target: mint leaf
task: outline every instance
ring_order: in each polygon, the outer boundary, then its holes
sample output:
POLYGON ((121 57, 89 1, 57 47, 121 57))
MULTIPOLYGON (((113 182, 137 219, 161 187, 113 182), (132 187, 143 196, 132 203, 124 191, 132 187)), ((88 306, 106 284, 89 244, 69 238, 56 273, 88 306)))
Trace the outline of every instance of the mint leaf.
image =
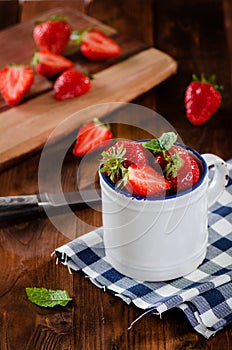
POLYGON ((153 139, 146 142, 142 143, 143 147, 144 147, 153 151, 154 153, 163 152, 167 151, 176 141, 177 139, 177 135, 173 132, 166 132, 168 133, 163 133, 159 138, 153 139))
POLYGON ((35 288, 26 288, 26 293, 29 300, 39 306, 46 307, 53 307, 57 305, 66 306, 70 300, 72 300, 66 290, 52 290, 44 288, 39 288, 33 287, 35 288))

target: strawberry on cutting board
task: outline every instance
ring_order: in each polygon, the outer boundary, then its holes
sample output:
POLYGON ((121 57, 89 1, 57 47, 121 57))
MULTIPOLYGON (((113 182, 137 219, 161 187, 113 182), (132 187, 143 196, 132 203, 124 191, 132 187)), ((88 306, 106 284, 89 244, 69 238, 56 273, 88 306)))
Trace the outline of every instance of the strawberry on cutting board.
POLYGON ((79 157, 83 156, 89 152, 98 149, 101 145, 104 142, 112 139, 112 133, 109 125, 104 124, 101 122, 96 118, 92 121, 93 122, 87 123, 81 127, 77 135, 76 141, 75 145, 73 149, 73 153, 74 155, 79 157))
POLYGON ((4 99, 9 105, 14 106, 18 105, 30 88, 33 83, 34 79, 34 75, 32 70, 29 66, 23 65, 10 65, 3 68, 0 72, 0 90, 4 99))
POLYGON ((57 54, 54 53, 48 50, 41 50, 37 52, 33 56, 32 60, 32 64, 35 68, 35 69, 38 74, 48 78, 53 78, 64 71, 73 67, 74 63, 61 55, 57 54))
POLYGON ((68 18, 55 15, 49 19, 39 23, 35 25, 33 32, 33 37, 35 42, 39 49, 43 50, 46 49, 55 53, 59 54, 63 53, 63 52, 67 45, 69 41, 71 33, 71 27, 67 20, 68 18))
POLYGON ((62 73, 61 74, 57 79, 54 84, 54 95, 55 99, 60 100, 64 100, 77 97, 82 95, 88 92, 91 88, 91 82, 90 78, 81 72, 73 68, 71 68, 62 73))
POLYGON ((193 74, 193 81, 187 86, 184 99, 186 112, 186 116, 190 123, 196 126, 201 125, 207 122, 220 107, 222 97, 221 94, 223 87, 216 84, 216 78, 213 74, 208 81, 202 76, 200 80, 193 74))
POLYGON ((86 30, 82 32, 73 31, 71 37, 72 40, 77 42, 80 46, 80 50, 83 55, 87 58, 91 60, 103 60, 119 56, 121 52, 121 48, 113 39, 109 37, 98 29, 89 29, 91 30, 86 30))

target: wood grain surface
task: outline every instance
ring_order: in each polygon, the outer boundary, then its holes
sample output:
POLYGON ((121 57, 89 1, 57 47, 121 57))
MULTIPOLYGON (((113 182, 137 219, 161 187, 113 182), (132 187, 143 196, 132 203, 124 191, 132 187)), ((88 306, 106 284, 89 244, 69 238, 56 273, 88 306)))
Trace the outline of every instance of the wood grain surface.
MULTIPOLYGON (((50 220, 45 216, 21 218, 0 224, 0 263, 1 267, 0 290, 0 350, 99 350, 232 350, 232 329, 230 325, 208 340, 194 331, 180 310, 174 309, 163 314, 161 318, 156 315, 142 318, 129 332, 128 325, 142 313, 134 306, 129 306, 121 300, 98 288, 90 281, 78 273, 70 274, 65 266, 57 264, 50 252, 69 241, 68 237, 56 229, 50 220), (66 308, 45 309, 28 302, 24 288, 33 286, 55 289, 66 289, 74 299, 66 308)), ((178 63, 177 73, 131 102, 157 111, 170 122, 181 136, 185 143, 197 149, 200 153, 213 152, 226 159, 232 158, 231 145, 232 84, 231 77, 231 45, 229 51, 226 40, 232 36, 231 26, 225 26, 224 18, 228 18, 228 8, 231 12, 231 2, 214 0, 191 0, 187 1, 177 0, 164 1, 157 0, 149 7, 144 6, 143 18, 152 14, 153 22, 148 39, 154 35, 154 46, 174 58, 178 63), (217 74, 219 82, 224 85, 223 101, 220 109, 207 124, 200 127, 193 127, 186 119, 183 101, 184 90, 193 73, 217 74), (227 8, 226 17, 223 11, 227 8)), ((41 155, 39 151, 28 158, 0 173, 0 195, 32 194, 38 192, 38 168, 41 155)), ((131 0, 114 0, 113 5, 109 6, 109 0, 97 0, 90 3, 87 10, 90 15, 100 20, 104 19, 108 25, 123 23, 122 27, 133 26, 138 30, 138 21, 134 18, 139 18, 143 0, 131 0), (134 7, 135 11, 132 21, 128 21, 129 9, 134 7)), ((70 148, 65 158, 62 170, 62 181, 64 190, 73 190, 76 186, 76 175, 81 161, 74 157, 70 148)), ((98 227, 102 224, 100 212, 92 208, 84 207, 74 213, 78 219, 76 225, 76 235, 86 234, 86 224, 98 227)), ((123 137, 131 139, 139 139, 148 137, 147 132, 141 128, 114 124, 112 128, 115 137, 123 137)), ((60 142, 59 146, 51 149, 54 159, 63 146, 60 142)), ((153 125, 153 118, 147 118, 144 122, 144 129, 153 125)), ((72 230, 71 223, 63 216, 67 231, 72 230)), ((140 27, 146 34, 149 30, 144 22, 140 27)), ((53 177, 48 173, 48 179, 53 187, 53 177)))
MULTIPOLYGON (((146 44, 141 42, 136 39, 118 35, 117 39, 122 49, 122 53, 119 58, 97 62, 92 62, 82 57, 76 47, 74 55, 71 43, 66 51, 75 63, 76 68, 86 73, 94 75, 91 92, 78 98, 63 102, 59 102, 54 99, 52 92, 53 83, 35 73, 35 81, 27 97, 16 107, 8 107, 2 98, 0 105, 0 132, 6 136, 0 140, 0 170, 13 164, 34 151, 42 148, 49 135, 56 126, 72 114, 91 105, 115 101, 122 102, 128 102, 152 88, 176 72, 177 64, 173 59, 164 53, 153 48, 145 50, 146 44)), ((32 33, 34 25, 34 20, 30 20, 0 32, 0 66, 3 67, 11 62, 28 64, 35 49, 32 33), (12 45, 3 46, 8 40, 12 45), (17 56, 14 54, 17 49, 17 56)), ((98 28, 111 37, 118 32, 113 28, 95 19, 77 11, 73 11, 68 8, 56 8, 41 14, 36 19, 48 18, 53 14, 65 14, 69 19, 70 24, 73 28, 81 31, 90 26, 98 28)), ((88 119, 88 117, 77 120, 76 128, 88 119)))

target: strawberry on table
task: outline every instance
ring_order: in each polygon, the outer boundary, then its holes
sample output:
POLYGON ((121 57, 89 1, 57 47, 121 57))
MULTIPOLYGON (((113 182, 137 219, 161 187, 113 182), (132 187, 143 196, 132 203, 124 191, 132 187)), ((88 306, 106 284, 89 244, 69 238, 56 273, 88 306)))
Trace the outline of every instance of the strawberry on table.
POLYGON ((193 81, 187 86, 184 99, 186 112, 186 116, 190 123, 196 126, 206 123, 219 108, 220 106, 222 97, 221 94, 223 87, 216 84, 216 80, 215 75, 212 75, 209 80, 206 80, 203 75, 200 80, 193 74, 193 81))
POLYGON ((53 78, 64 71, 73 67, 74 63, 61 55, 57 54, 54 53, 48 50, 40 50, 34 54, 32 61, 33 66, 34 65, 35 69, 38 74, 48 78, 53 78))
POLYGON ((29 66, 23 65, 10 65, 3 68, 0 72, 0 90, 4 99, 9 105, 14 106, 18 105, 30 88, 33 83, 34 79, 34 75, 32 70, 29 66))
POLYGON ((104 124, 101 122, 96 118, 91 122, 86 124, 81 127, 77 135, 76 141, 75 145, 73 149, 73 154, 76 156, 80 157, 91 151, 98 149, 101 145, 104 142, 112 139, 112 133, 108 124, 104 124))
POLYGON ((72 40, 77 42, 80 46, 80 50, 83 55, 87 58, 91 60, 103 60, 119 56, 121 52, 120 46, 111 38, 99 30, 97 29, 89 29, 91 30, 86 30, 82 32, 73 31, 71 38, 72 40))
POLYGON ((71 33, 71 26, 67 21, 66 17, 63 17, 54 15, 49 19, 45 21, 38 23, 34 28, 33 33, 33 37, 35 42, 39 49, 46 49, 55 53, 59 54, 63 53, 63 52, 67 45, 69 41, 71 33))
POLYGON ((74 98, 82 95, 88 92, 91 88, 91 82, 90 78, 78 70, 71 68, 62 73, 61 74, 57 79, 54 84, 54 97, 58 100, 64 100, 74 98))

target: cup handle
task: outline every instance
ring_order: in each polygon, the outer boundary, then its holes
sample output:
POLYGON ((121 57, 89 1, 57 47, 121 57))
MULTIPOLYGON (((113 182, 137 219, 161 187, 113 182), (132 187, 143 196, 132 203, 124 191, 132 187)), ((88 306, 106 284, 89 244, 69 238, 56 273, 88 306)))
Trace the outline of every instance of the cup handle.
POLYGON ((209 169, 213 167, 215 168, 213 177, 209 185, 208 190, 208 207, 212 206, 220 196, 224 190, 228 182, 229 178, 229 171, 227 167, 226 162, 221 158, 216 155, 212 154, 202 154, 202 156, 206 162, 209 169))

